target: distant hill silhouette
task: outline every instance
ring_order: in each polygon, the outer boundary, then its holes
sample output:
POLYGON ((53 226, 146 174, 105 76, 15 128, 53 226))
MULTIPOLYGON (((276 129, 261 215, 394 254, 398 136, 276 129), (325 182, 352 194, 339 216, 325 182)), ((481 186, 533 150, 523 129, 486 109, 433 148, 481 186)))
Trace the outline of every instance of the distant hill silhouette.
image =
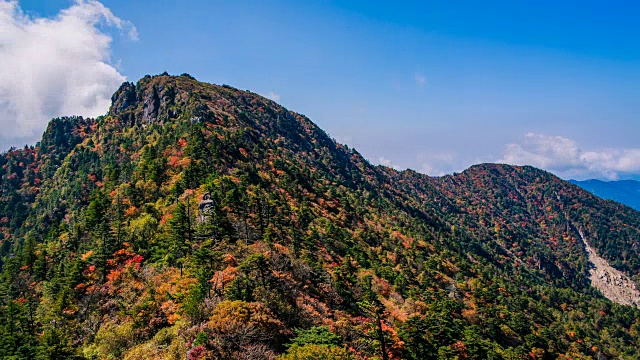
POLYGON ((637 210, 640 210, 640 182, 633 180, 607 181, 603 181, 595 179, 582 181, 570 180, 570 182, 577 185, 599 197, 610 200, 616 201, 631 207, 637 210))

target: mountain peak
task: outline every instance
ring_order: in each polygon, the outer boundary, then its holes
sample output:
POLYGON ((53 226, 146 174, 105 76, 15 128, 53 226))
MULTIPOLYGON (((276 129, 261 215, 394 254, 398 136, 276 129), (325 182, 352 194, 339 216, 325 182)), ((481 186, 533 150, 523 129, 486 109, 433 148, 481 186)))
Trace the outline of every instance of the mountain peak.
POLYGON ((153 76, 147 75, 134 84, 130 82, 124 82, 112 97, 112 104, 108 114, 128 122, 136 121, 144 123, 160 122, 178 118, 185 114, 185 110, 194 118, 202 117, 209 111, 227 111, 230 104, 241 102, 246 104, 259 102, 269 107, 275 107, 277 111, 284 111, 282 107, 271 100, 249 91, 242 91, 227 85, 218 85, 201 82, 188 74, 173 76, 165 73, 153 76))

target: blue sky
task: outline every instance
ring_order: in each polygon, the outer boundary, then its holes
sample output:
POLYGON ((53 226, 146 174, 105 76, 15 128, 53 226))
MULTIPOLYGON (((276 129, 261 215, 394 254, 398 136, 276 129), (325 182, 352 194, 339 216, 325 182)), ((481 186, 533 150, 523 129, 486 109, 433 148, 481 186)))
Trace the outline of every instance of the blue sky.
MULTIPOLYGON (((134 81, 147 74, 188 72, 199 80, 247 89, 273 98, 289 108, 308 116, 339 141, 355 147, 373 162, 437 175, 459 171, 475 163, 487 161, 537 165, 566 178, 636 178, 640 171, 640 23, 640 3, 633 1, 457 1, 346 1, 146 1, 101 1, 126 26, 114 25, 113 20, 90 24, 114 41, 102 52, 119 75, 134 81), (133 37, 126 31, 127 25, 138 30, 133 37)), ((54 19, 75 3, 65 0, 22 0, 18 6, 32 19, 54 19)), ((18 140, 29 139, 23 133, 18 140)))

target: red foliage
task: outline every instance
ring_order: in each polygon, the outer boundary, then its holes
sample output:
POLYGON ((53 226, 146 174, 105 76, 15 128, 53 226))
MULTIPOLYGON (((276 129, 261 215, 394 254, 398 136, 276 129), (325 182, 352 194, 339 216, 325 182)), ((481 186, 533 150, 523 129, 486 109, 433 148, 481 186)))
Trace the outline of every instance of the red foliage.
POLYGON ((170 156, 168 161, 168 165, 172 167, 177 167, 175 166, 179 163, 180 159, 178 156, 173 155, 171 156, 170 156))
POLYGON ((200 345, 193 348, 187 352, 187 359, 190 360, 198 360, 202 358, 204 356, 205 352, 205 348, 201 345, 200 345))
POLYGON ((127 260, 126 263, 127 264, 136 263, 134 264, 139 264, 145 259, 140 255, 136 255, 132 258, 127 260))

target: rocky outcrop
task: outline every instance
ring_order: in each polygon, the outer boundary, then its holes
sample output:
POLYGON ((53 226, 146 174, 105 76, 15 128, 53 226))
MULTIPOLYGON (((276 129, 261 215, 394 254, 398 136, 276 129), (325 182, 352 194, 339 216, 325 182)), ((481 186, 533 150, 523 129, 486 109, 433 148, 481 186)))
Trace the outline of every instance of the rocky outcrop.
POLYGON ((123 112, 128 108, 132 106, 137 105, 136 88, 134 84, 130 82, 124 82, 112 97, 112 105, 109 112, 112 115, 117 115, 123 112))
POLYGON ((587 242, 582 232, 583 231, 579 231, 580 235, 585 247, 591 267, 589 271, 589 276, 592 285, 602 293, 605 297, 614 302, 624 305, 630 305, 640 308, 640 292, 633 281, 624 273, 614 268, 603 258, 597 255, 594 250, 587 242))
POLYGON ((151 89, 151 91, 145 92, 144 96, 143 115, 143 122, 147 123, 151 123, 155 119, 157 118, 160 106, 160 98, 158 94, 158 91, 154 85, 151 89))
MULTIPOLYGON (((153 81, 154 77, 146 76, 136 84, 129 82, 124 82, 112 97, 112 104, 109 111, 109 115, 116 117, 124 124, 132 125, 139 124, 147 124, 155 122, 161 122, 178 117, 178 111, 174 105, 178 102, 186 103, 188 95, 183 93, 179 97, 174 86, 175 80, 169 76, 164 74, 156 77, 163 77, 170 80, 166 82, 153 81)), ((188 74, 181 76, 191 78, 188 74)))

